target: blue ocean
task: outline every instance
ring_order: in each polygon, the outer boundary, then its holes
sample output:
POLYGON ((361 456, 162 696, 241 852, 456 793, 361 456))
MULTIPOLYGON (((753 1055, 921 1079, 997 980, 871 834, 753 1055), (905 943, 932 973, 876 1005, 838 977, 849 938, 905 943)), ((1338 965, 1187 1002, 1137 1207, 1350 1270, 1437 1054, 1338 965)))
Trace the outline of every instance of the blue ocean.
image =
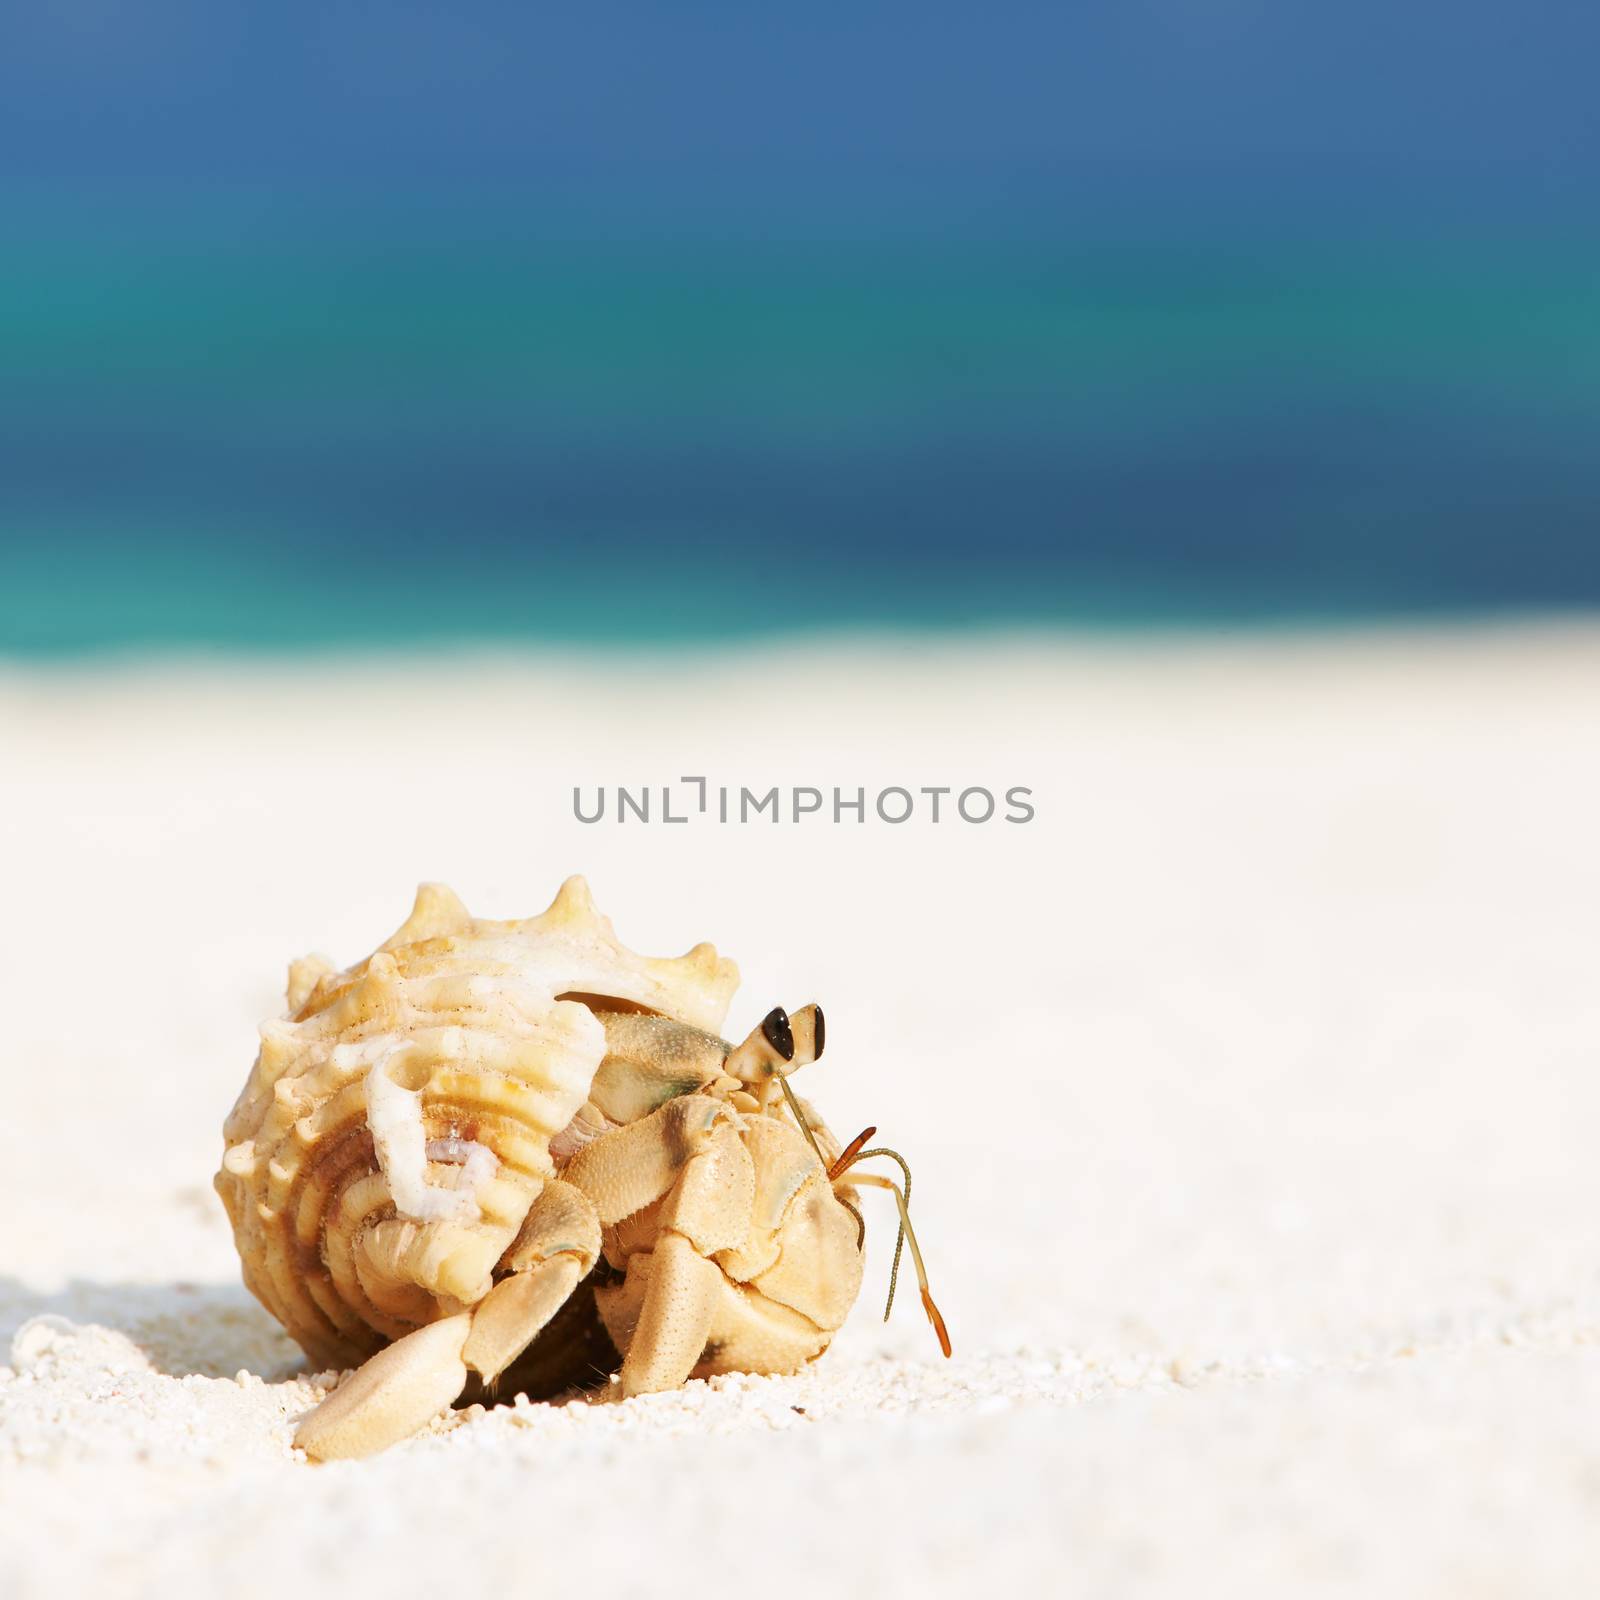
POLYGON ((846 628, 1199 626, 1563 610, 1600 604, 1600 124, 1593 115, 1594 12, 1548 0, 1513 9, 1362 0, 1337 8, 1159 0, 1148 7, 973 7, 891 0, 754 19, 737 8, 390 7, 163 0, 149 7, 42 8, 6 32, 0 67, 0 653, 26 657, 157 648, 330 649, 469 641, 699 641, 846 628))
POLYGON ((109 252, 81 244, 10 252, 0 264, 0 561, 0 651, 44 655, 140 646, 359 647, 429 641, 705 641, 846 626, 1196 624, 1469 613, 1600 604, 1600 245, 1505 248, 929 248, 551 248, 501 242, 393 245, 337 235, 297 246, 171 242, 109 252))

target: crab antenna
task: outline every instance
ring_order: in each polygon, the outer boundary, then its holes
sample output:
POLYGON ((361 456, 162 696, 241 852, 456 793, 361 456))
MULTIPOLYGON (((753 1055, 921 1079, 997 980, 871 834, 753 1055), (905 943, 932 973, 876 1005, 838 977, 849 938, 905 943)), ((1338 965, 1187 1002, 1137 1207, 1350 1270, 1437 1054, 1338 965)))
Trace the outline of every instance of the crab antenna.
POLYGON ((825 1172, 829 1172, 829 1164, 823 1156, 812 1129, 802 1111, 795 1093, 789 1085, 786 1077, 781 1077, 777 1080, 788 1103, 791 1112, 825 1172))
MULTIPOLYGON (((828 1170, 829 1184, 836 1182, 850 1166, 864 1145, 877 1131, 875 1126, 870 1126, 857 1135, 828 1170)), ((853 1204, 836 1193, 833 1198, 856 1218, 858 1225, 857 1252, 864 1246, 865 1231, 865 1219, 853 1204)))
POLYGON ((869 1126, 854 1138, 828 1170, 829 1181, 835 1180, 846 1171, 866 1143, 877 1131, 876 1126, 869 1126))
MULTIPOLYGON (((905 1191, 904 1204, 900 1206, 902 1220, 897 1236, 884 1315, 885 1323, 889 1320, 896 1292, 898 1276, 907 1230, 906 1218, 908 1214, 912 1183, 912 1177, 909 1165, 899 1153, 885 1148, 857 1154, 854 1159, 858 1161, 866 1157, 881 1154, 895 1160, 900 1167, 905 1179, 905 1191)), ((857 1181, 866 1181, 877 1186, 888 1187, 887 1179, 863 1177, 857 1181)))
POLYGON ((893 1159, 901 1168, 907 1180, 904 1191, 891 1180, 873 1174, 860 1174, 854 1182, 888 1189, 894 1194, 900 1215, 900 1231, 885 1312, 885 1322, 892 1307, 896 1286, 901 1242, 908 1243, 918 1279, 923 1306, 946 1358, 951 1356, 952 1348, 944 1320, 931 1296, 925 1266, 909 1215, 910 1167, 899 1153, 886 1146, 860 1152, 853 1160, 857 1162, 877 1156, 893 1159))
MULTIPOLYGON (((797 1097, 785 1077, 780 1076, 777 1080, 788 1103, 790 1110, 831 1183, 835 1173, 823 1156, 812 1129, 802 1110, 797 1097)), ((834 1199, 856 1219, 858 1227, 857 1250, 861 1249, 864 1243, 865 1231, 864 1217, 853 1204, 835 1195, 834 1199)), ((876 1129, 869 1129, 852 1142, 851 1150, 855 1150, 876 1129)))

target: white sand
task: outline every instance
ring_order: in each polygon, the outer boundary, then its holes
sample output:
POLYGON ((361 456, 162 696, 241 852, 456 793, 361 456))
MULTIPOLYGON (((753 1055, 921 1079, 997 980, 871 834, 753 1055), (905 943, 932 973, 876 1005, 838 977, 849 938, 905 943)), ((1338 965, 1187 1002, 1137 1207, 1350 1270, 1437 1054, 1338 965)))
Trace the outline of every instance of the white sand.
POLYGON ((0 674, 0 960, 6 1011, 0 1111, 0 1357, 28 1318, 0 1378, 0 1596, 472 1593, 500 1581, 522 1594, 975 1594, 1591 1594, 1600 1580, 1600 630, 1567 629, 1220 643, 814 647, 700 660, 149 668, 0 674), (958 1352, 944 1364, 910 1294, 886 1330, 877 1321, 891 1223, 875 1213, 868 1290, 832 1352, 795 1379, 729 1379, 631 1403, 520 1406, 462 1418, 371 1463, 311 1468, 287 1444, 317 1387, 243 1289, 211 1179, 229 1106, 292 953, 358 957, 400 922, 418 878, 444 878, 486 915, 527 914, 579 869, 633 946, 669 952, 709 936, 745 970, 730 1028, 815 996, 828 1008, 829 1052, 802 1085, 844 1135, 871 1120, 914 1160, 917 1214, 958 1352), (668 783, 693 772, 736 784, 1032 786, 1033 824, 580 826, 571 785, 668 783))

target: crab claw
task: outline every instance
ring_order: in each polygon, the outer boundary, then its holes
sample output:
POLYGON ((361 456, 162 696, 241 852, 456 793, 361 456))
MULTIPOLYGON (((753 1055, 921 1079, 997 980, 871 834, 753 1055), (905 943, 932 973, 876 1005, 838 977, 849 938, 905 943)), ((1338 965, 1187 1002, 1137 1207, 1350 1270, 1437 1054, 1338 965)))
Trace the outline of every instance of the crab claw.
POLYGON ((471 1313, 462 1313, 425 1325, 378 1352, 352 1374, 298 1424, 293 1443, 320 1462, 372 1455, 413 1434, 454 1402, 464 1390, 469 1373, 461 1355, 472 1321, 471 1313))

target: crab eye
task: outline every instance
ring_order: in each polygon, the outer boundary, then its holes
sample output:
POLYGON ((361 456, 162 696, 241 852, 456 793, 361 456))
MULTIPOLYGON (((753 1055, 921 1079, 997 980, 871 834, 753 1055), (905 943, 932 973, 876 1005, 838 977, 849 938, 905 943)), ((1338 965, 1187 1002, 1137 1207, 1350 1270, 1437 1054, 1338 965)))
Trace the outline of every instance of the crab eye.
POLYGON ((795 1053, 795 1045, 789 1017, 783 1007, 779 1006, 767 1014, 761 1025, 763 1036, 784 1061, 791 1061, 795 1053))

